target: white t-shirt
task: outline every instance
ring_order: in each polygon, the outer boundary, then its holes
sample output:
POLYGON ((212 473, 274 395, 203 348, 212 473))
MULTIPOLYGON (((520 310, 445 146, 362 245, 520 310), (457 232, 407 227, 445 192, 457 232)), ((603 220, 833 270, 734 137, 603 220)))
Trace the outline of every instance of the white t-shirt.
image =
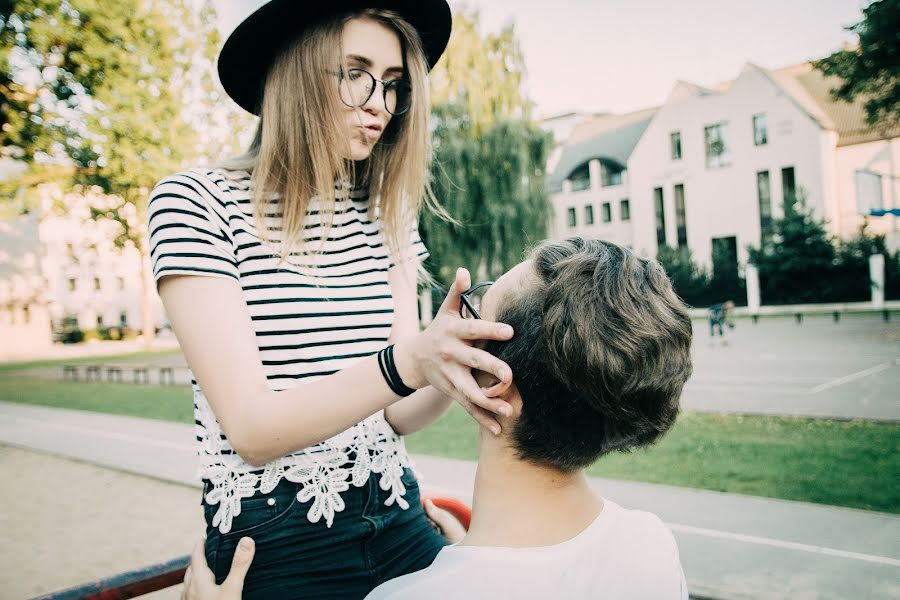
POLYGON ((430 567, 386 582, 371 592, 365 600, 494 600, 502 598, 529 599, 688 600, 688 592, 675 541, 669 529, 655 514, 625 509, 605 499, 604 508, 596 519, 576 537, 557 545, 529 548, 516 548, 465 546, 448 546, 439 553, 430 567))

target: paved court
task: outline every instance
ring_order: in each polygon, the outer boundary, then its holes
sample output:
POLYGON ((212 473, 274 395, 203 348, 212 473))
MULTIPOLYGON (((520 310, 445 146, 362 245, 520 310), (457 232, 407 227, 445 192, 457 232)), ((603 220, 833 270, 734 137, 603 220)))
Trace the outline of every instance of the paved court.
POLYGON ((893 420, 900 420, 900 318, 887 322, 876 316, 845 317, 836 324, 828 317, 805 318, 802 324, 796 324, 793 318, 767 318, 754 325, 750 320, 739 320, 734 330, 726 331, 727 346, 712 345, 705 322, 695 321, 695 372, 685 389, 682 403, 685 408, 704 411, 802 415, 893 420))
MULTIPOLYGON (((5 529, 15 536, 0 556, 17 573, 27 573, 41 583, 41 569, 60 563, 72 579, 97 577, 98 568, 77 572, 77 564, 95 561, 114 572, 126 564, 137 565, 186 552, 199 515, 197 500, 196 460, 191 425, 0 402, 0 444, 46 452, 187 486, 182 491, 169 487, 154 489, 146 482, 130 482, 98 473, 99 485, 73 471, 58 474, 35 458, 0 447, 0 477, 15 484, 0 492, 0 515, 5 529), (51 546, 35 556, 15 551, 32 539, 51 546), (97 524, 106 511, 110 515, 105 527, 98 523, 96 535, 81 520, 97 524), (145 534, 156 526, 160 535, 145 534)), ((900 598, 900 518, 889 514, 651 484, 590 478, 590 483, 600 494, 626 507, 648 510, 659 515, 675 533, 692 596, 722 600, 844 600, 850 597, 883 600, 900 598)), ((424 488, 470 501, 476 466, 472 462, 421 456, 416 458, 424 488)), ((0 590, 4 579, 0 568, 0 590)))

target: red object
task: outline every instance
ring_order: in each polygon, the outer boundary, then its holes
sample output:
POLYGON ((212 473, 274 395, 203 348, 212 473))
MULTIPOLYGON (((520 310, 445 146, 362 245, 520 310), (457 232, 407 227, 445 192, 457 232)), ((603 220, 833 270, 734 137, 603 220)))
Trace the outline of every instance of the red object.
POLYGON ((435 496, 424 496, 422 499, 423 502, 429 499, 438 507, 448 511, 457 519, 466 530, 469 529, 471 518, 471 510, 469 506, 462 502, 454 498, 435 496))
MULTIPOLYGON (((31 600, 123 600, 147 594, 181 584, 183 580, 185 571, 190 561, 190 556, 186 555, 163 563, 159 563, 145 568, 127 572, 111 577, 43 595, 31 600)), ((471 509, 464 503, 453 498, 425 495, 422 500, 430 499, 437 507, 445 509, 456 517, 467 530, 471 520, 471 509)))

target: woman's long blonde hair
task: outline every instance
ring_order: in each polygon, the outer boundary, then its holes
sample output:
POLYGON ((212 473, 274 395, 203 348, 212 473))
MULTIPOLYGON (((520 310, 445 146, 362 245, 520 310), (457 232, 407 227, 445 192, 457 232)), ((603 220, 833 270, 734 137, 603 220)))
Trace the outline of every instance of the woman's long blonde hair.
POLYGON ((429 127, 430 102, 427 81, 427 64, 418 32, 396 13, 378 9, 367 9, 346 14, 312 26, 280 53, 266 77, 260 119, 253 141, 244 154, 222 162, 218 167, 251 172, 251 201, 260 238, 272 242, 274 231, 265 217, 276 195, 281 218, 279 254, 283 260, 295 253, 315 253, 304 245, 304 221, 313 198, 318 198, 324 240, 334 215, 337 186, 349 181, 368 186, 370 198, 380 200, 370 202, 370 217, 374 218, 377 209, 385 244, 396 261, 405 260, 411 230, 424 202, 439 214, 447 215, 434 199, 428 181, 431 156, 431 139, 429 127), (335 73, 342 65, 341 36, 345 23, 359 17, 373 19, 398 33, 404 56, 404 67, 412 87, 412 105, 405 114, 393 117, 367 159, 359 165, 348 161, 349 139, 335 73))

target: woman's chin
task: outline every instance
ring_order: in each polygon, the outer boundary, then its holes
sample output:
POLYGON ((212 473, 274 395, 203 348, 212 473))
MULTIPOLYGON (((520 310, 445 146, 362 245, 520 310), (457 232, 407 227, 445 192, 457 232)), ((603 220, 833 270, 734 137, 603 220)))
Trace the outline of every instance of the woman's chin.
POLYGON ((355 161, 362 161, 368 159, 372 152, 372 145, 367 144, 356 140, 351 141, 350 158, 355 161))

